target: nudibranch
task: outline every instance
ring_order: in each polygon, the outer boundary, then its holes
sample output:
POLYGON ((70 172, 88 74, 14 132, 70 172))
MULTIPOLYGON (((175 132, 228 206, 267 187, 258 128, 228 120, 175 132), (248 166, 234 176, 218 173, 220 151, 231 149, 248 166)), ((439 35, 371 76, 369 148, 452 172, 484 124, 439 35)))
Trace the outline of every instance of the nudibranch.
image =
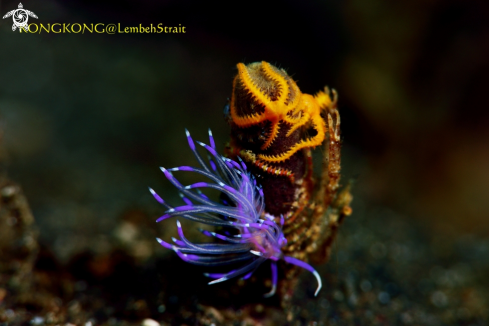
POLYGON ((153 189, 149 189, 156 200, 168 209, 156 222, 179 216, 185 219, 231 230, 230 234, 222 234, 202 229, 204 235, 216 238, 221 242, 196 244, 185 238, 181 223, 177 219, 177 228, 180 239, 172 238, 173 245, 157 237, 158 242, 165 248, 173 250, 182 260, 194 264, 212 267, 231 264, 241 266, 236 269, 220 274, 214 273, 206 275, 214 279, 208 284, 214 284, 239 276, 247 279, 264 261, 271 261, 272 289, 265 297, 271 296, 276 292, 278 279, 277 262, 281 260, 309 271, 316 277, 318 284, 315 294, 316 296, 322 286, 320 276, 311 265, 294 257, 285 255, 282 250, 287 242, 282 230, 284 222, 283 216, 274 216, 265 213, 265 202, 263 190, 242 160, 236 161, 222 156, 217 153, 214 139, 209 129, 209 145, 197 141, 209 153, 207 163, 197 151, 194 141, 187 130, 186 133, 189 146, 201 167, 182 166, 170 169, 160 168, 167 178, 178 190, 185 205, 174 207, 164 201, 153 189), (172 173, 178 171, 187 171, 197 173, 205 177, 208 181, 185 185, 181 184, 172 173), (203 188, 211 188, 221 193, 226 200, 221 202, 211 199, 199 190, 203 188))

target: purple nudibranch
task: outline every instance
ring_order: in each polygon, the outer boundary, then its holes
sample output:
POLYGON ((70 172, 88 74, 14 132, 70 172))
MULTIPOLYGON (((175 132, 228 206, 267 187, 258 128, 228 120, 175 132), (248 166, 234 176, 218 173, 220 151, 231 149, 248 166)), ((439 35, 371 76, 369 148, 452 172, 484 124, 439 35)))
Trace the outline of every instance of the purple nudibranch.
POLYGON ((195 143, 186 129, 188 144, 202 168, 183 166, 170 169, 160 168, 167 178, 178 190, 185 205, 174 207, 165 202, 153 189, 149 188, 151 193, 157 201, 169 209, 156 222, 176 216, 213 226, 220 226, 236 230, 235 235, 224 235, 202 229, 204 235, 221 239, 220 243, 210 243, 194 244, 185 237, 180 223, 177 219, 177 226, 180 239, 172 238, 174 245, 157 238, 157 240, 163 247, 173 250, 182 260, 194 264, 208 266, 220 266, 228 264, 243 263, 241 267, 223 274, 205 274, 214 279, 208 284, 215 284, 243 274, 245 280, 266 260, 271 260, 272 288, 264 297, 274 296, 277 286, 277 261, 281 259, 288 263, 296 265, 309 271, 316 277, 318 284, 315 295, 320 291, 322 284, 321 279, 317 271, 307 263, 293 257, 286 256, 282 253, 281 249, 287 242, 282 230, 284 219, 280 216, 280 225, 275 222, 275 217, 264 213, 264 196, 261 187, 257 184, 256 180, 247 170, 245 163, 239 159, 239 163, 218 154, 215 147, 214 137, 209 129, 209 137, 210 146, 200 142, 196 142, 207 150, 209 164, 205 162, 196 149, 195 143), (185 186, 180 183, 173 175, 173 171, 189 171, 198 173, 208 178, 212 182, 200 182, 185 186), (198 188, 211 188, 219 191, 226 196, 229 202, 220 203, 212 200, 202 193, 198 188))

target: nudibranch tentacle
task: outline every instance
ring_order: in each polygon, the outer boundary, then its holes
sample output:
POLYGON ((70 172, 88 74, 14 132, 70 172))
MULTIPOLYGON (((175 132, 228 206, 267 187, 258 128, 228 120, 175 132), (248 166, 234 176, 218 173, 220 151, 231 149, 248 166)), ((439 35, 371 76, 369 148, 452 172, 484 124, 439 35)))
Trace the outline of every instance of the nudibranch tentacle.
POLYGON ((264 296, 270 297, 276 292, 278 279, 277 261, 281 260, 308 270, 317 278, 318 284, 315 296, 321 288, 321 280, 319 275, 313 267, 298 259, 283 254, 281 248, 286 245, 287 241, 282 231, 284 220, 283 216, 280 217, 280 224, 276 223, 274 217, 264 213, 264 196, 262 190, 241 159, 237 162, 219 155, 215 148, 215 143, 211 132, 209 131, 209 145, 199 142, 195 142, 205 148, 209 155, 209 166, 197 151, 190 133, 186 131, 187 138, 190 148, 199 162, 200 168, 187 166, 182 166, 170 169, 161 168, 166 177, 179 191, 185 205, 173 207, 164 201, 153 189, 149 189, 154 198, 168 209, 163 216, 157 219, 157 222, 176 216, 213 226, 222 226, 229 230, 234 230, 234 235, 225 235, 205 230, 201 230, 204 235, 215 237, 225 243, 211 243, 195 244, 185 237, 181 223, 177 219, 177 227, 179 239, 172 238, 174 245, 157 238, 157 240, 163 247, 174 251, 182 260, 194 264, 206 266, 219 266, 231 264, 242 263, 240 267, 225 273, 205 274, 214 279, 208 284, 215 284, 242 275, 247 278, 265 261, 270 260, 272 275, 272 290, 264 296), (184 186, 172 174, 178 171, 195 172, 207 178, 208 182, 199 182, 184 186), (226 204, 213 201, 199 192, 199 188, 209 188, 217 190, 226 197, 226 204))

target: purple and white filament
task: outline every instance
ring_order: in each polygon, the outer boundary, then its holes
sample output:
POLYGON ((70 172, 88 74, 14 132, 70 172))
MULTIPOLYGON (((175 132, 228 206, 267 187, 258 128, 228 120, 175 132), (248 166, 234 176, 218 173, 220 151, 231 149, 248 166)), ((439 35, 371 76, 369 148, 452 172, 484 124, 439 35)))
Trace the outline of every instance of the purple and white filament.
POLYGON ((157 241, 164 247, 175 251, 181 259, 192 264, 208 266, 220 266, 229 264, 242 263, 241 267, 222 274, 214 273, 205 275, 215 279, 208 283, 213 284, 225 281, 231 278, 242 275, 245 280, 266 260, 271 260, 272 282, 272 289, 265 297, 274 295, 277 287, 278 275, 276 262, 280 259, 310 271, 316 277, 318 284, 315 295, 320 291, 322 285, 320 276, 312 266, 298 259, 283 255, 281 249, 287 242, 282 232, 283 218, 278 225, 274 217, 264 213, 264 198, 262 189, 256 182, 255 178, 249 173, 243 161, 237 162, 219 155, 216 150, 214 139, 209 129, 209 137, 210 146, 197 141, 208 153, 208 165, 198 152, 190 133, 186 130, 188 143, 201 168, 182 166, 170 169, 160 168, 167 178, 178 190, 185 205, 174 207, 165 202, 153 189, 149 188, 151 193, 157 201, 169 210, 155 221, 159 222, 175 216, 180 216, 189 220, 213 226, 219 226, 236 230, 235 235, 224 235, 202 229, 204 235, 220 239, 222 243, 210 243, 194 244, 185 237, 180 223, 177 219, 177 224, 179 239, 172 238, 173 244, 168 243, 157 237, 157 241), (177 171, 188 171, 198 173, 206 177, 210 181, 183 186, 172 174, 177 171), (213 201, 200 191, 200 188, 210 188, 215 189, 224 194, 227 199, 224 203, 213 201))

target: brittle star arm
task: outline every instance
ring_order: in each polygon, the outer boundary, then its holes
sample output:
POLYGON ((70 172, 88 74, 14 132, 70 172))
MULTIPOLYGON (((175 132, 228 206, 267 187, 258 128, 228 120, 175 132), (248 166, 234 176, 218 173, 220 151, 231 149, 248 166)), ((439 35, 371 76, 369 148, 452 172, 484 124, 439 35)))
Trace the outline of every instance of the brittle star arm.
POLYGON ((314 97, 307 94, 303 94, 301 101, 298 106, 302 110, 303 114, 301 118, 293 124, 293 125, 286 135, 288 137, 296 130, 300 127, 306 124, 311 118, 311 116, 320 116, 320 106, 314 97))
POLYGON ((276 138, 278 134, 280 128, 279 123, 280 121, 276 118, 272 119, 270 119, 272 125, 271 126, 270 132, 266 141, 261 147, 262 150, 264 150, 268 148, 276 138))
MULTIPOLYGON (((236 104, 235 92, 233 91, 230 103, 230 111, 233 122, 239 127, 248 127, 264 121, 268 118, 266 117, 265 113, 259 114, 254 114, 245 116, 241 116, 237 113, 236 104)), ((236 77, 233 82, 233 90, 235 89, 238 77, 236 77)))
POLYGON ((259 159, 269 162, 280 162, 284 161, 289 158, 295 153, 300 150, 307 147, 315 147, 321 144, 325 137, 326 127, 324 122, 320 115, 312 116, 312 120, 313 128, 317 131, 317 135, 313 137, 306 140, 302 140, 298 143, 293 146, 286 152, 275 156, 260 154, 258 156, 259 159))
POLYGON ((267 76, 271 79, 273 79, 278 85, 279 91, 280 89, 280 94, 275 102, 278 102, 282 107, 282 104, 285 108, 285 102, 287 98, 289 91, 289 87, 285 78, 275 71, 274 72, 269 63, 268 63, 264 61, 262 63, 262 67, 265 74, 267 76))

